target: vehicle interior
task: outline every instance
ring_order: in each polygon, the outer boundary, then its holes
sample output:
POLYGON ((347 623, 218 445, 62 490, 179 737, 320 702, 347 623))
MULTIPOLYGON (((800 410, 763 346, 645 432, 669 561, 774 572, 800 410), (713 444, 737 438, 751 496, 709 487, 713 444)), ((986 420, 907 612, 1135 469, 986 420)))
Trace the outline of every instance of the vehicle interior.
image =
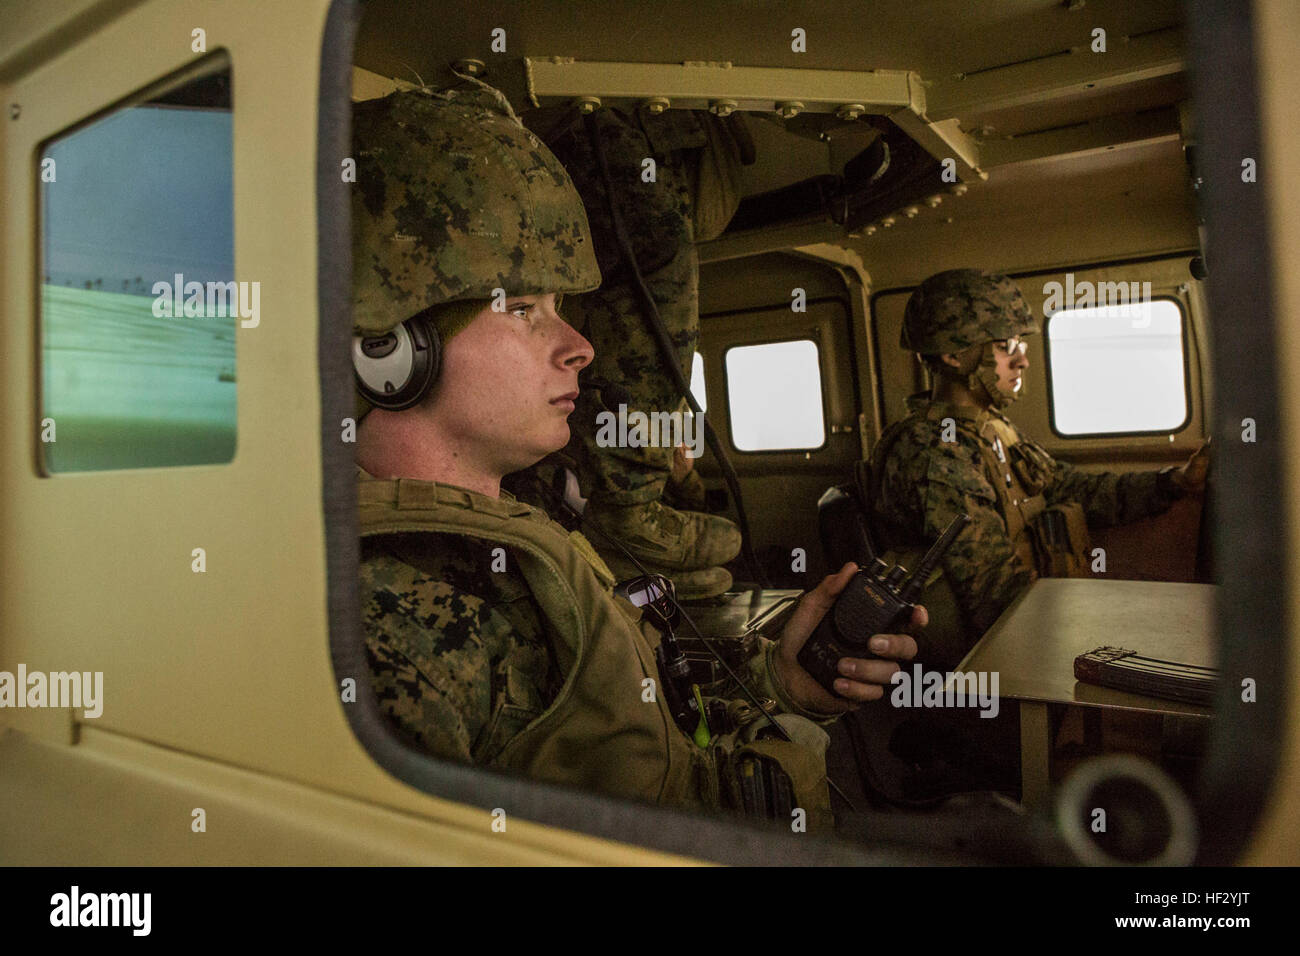
MULTIPOLYGON (((465 41, 429 47, 416 26, 404 33, 366 28, 410 13, 399 4, 371 6, 358 41, 356 86, 367 93, 426 82, 470 50, 470 38, 499 25, 523 61, 499 57, 460 66, 501 87, 529 121, 528 107, 642 109, 736 109, 753 139, 739 207, 720 236, 699 243, 701 334, 694 383, 735 468, 757 568, 737 559, 733 592, 694 610, 707 639, 737 639, 770 604, 866 552, 821 540, 817 502, 829 487, 847 484, 886 426, 906 416, 906 398, 929 387, 919 360, 898 346, 904 304, 919 281, 945 269, 971 267, 1014 275, 1040 317, 1051 286, 1137 282, 1152 303, 1168 303, 1167 406, 1143 418, 1139 410, 1166 401, 1124 385, 1160 374, 1150 363, 1152 342, 1095 341, 1084 379, 1070 378, 1058 351, 1060 385, 1048 369, 1048 334, 1029 338, 1030 386, 1008 414, 1055 457, 1092 470, 1122 471, 1179 465, 1208 435, 1206 306, 1193 166, 1195 137, 1178 5, 1106 10, 1101 34, 1091 34, 1101 10, 1039 5, 1013 30, 1005 8, 951 4, 937 14, 963 23, 947 44, 922 39, 913 7, 885 5, 856 30, 851 9, 818 10, 818 22, 845 25, 808 48, 792 18, 789 43, 775 44, 776 24, 760 15, 721 42, 707 6, 670 34, 640 30, 578 42, 566 32, 563 53, 533 57, 560 41, 546 17, 496 24, 497 11, 464 9, 465 41), (1093 404, 1112 387, 1118 404, 1107 421, 1062 424, 1060 404, 1093 404), (799 348, 785 362, 763 363, 762 351, 799 348), (860 91, 847 102, 834 88, 841 80, 860 91)), ((1207 711, 1180 713, 1053 706, 1050 762, 1056 785, 1083 758, 1117 750, 1144 753, 1190 785, 1208 739, 1207 711)), ((1110 580, 1209 583, 1213 578, 1201 496, 1188 496, 1160 516, 1094 532, 1110 580)), ((942 804, 943 785, 909 776, 903 764, 921 759, 881 705, 835 725, 833 779, 852 781, 858 804, 918 812, 942 804), (892 728, 892 744, 870 739, 892 728)), ((717 460, 707 455, 699 465, 717 511, 741 518, 717 460)), ((1006 744, 981 736, 953 744, 977 765, 1006 758, 1006 744)), ((999 775, 979 766, 949 772, 954 790, 996 789, 999 775)), ((1006 793, 1027 800, 1015 778, 1006 793)))
MULTIPOLYGON (((202 790, 241 821, 240 836, 210 839, 204 860, 332 862, 576 861, 1154 863, 1295 862, 1298 818, 1292 605, 1295 450, 1282 443, 1299 290, 1283 266, 1300 251, 1300 170, 1278 139, 1300 96, 1286 59, 1300 33, 1298 14, 1261 3, 1237 13, 1207 2, 1070 0, 674 4, 671 17, 634 2, 305 1, 293 10, 68 2, 21 14, 0 52, 0 88, 21 113, 5 120, 5 324, 14 331, 4 421, 89 421, 86 443, 51 447, 8 424, 3 538, 60 545, 2 549, 1 669, 22 660, 106 671, 109 706, 96 722, 69 711, 7 711, 0 743, 3 855, 11 860, 127 859, 119 850, 202 790), (337 182, 351 102, 455 80, 471 74, 501 90, 527 124, 532 109, 696 110, 737 117, 750 138, 738 208, 717 237, 698 243, 700 336, 691 387, 728 456, 700 458, 710 510, 743 523, 754 560, 736 559, 731 593, 685 608, 720 645, 770 633, 783 602, 864 553, 860 465, 930 380, 899 338, 908 296, 930 274, 967 267, 1011 276, 1043 330, 1028 338, 1026 386, 1006 415, 1055 459, 1094 473, 1176 468, 1212 437, 1209 486, 1153 518, 1090 531, 1093 565, 1087 580, 1037 580, 955 669, 1002 672, 1001 715, 939 726, 870 705, 834 725, 828 763, 842 820, 837 836, 810 838, 732 820, 639 806, 431 759, 396 740, 357 683, 365 671, 356 592, 355 468, 337 427, 350 413, 346 187, 337 182), (129 106, 191 117, 205 145, 175 163, 219 182, 205 241, 177 233, 170 250, 136 257, 169 278, 184 255, 261 281, 260 319, 250 310, 185 345, 205 384, 178 384, 196 409, 168 425, 94 425, 96 369, 62 359, 109 287, 142 296, 128 265, 93 268, 49 239, 73 221, 40 182, 43 158, 75 171, 76 143, 129 106), (1077 681, 1072 660, 1107 645, 1210 672, 1208 696, 1179 700, 1077 681), (38 805, 72 818, 56 791, 76 779, 85 795, 123 794, 98 851, 69 823, 57 840, 24 828, 38 805), (59 568, 81 560, 100 619, 87 629, 59 568), (136 52, 72 81, 71 67, 116 46, 136 52), (1117 794, 1111 835, 1088 827, 1099 793, 1117 794), (522 822, 491 847, 488 816, 503 807, 522 822), (1104 314, 1105 294, 1143 303, 1117 320, 1104 314), (135 38, 162 32, 181 45, 146 52, 135 38), (185 46, 201 22, 207 47, 185 46)), ((170 863, 193 858, 162 840, 139 859, 170 863)), ((143 348, 164 351, 178 344, 159 323, 143 348)))

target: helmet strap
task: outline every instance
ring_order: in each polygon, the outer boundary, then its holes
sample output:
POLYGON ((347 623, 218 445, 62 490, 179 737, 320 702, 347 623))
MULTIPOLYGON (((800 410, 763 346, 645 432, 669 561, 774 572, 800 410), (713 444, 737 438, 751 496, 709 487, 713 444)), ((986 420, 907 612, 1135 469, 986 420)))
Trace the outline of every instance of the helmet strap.
POLYGON ((1019 397, 1019 392, 1013 392, 1008 395, 998 388, 997 362, 992 341, 984 343, 980 364, 968 379, 968 387, 974 395, 987 398, 991 407, 999 409, 1006 408, 1019 397))

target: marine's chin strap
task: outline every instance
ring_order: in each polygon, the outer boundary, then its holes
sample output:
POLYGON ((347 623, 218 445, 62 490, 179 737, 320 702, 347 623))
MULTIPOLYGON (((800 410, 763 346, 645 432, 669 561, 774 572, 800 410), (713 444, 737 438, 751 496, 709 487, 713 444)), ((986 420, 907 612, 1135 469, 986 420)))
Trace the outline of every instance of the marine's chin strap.
POLYGON ((1022 376, 1020 389, 1008 395, 998 388, 997 360, 995 355, 993 341, 984 344, 980 362, 975 371, 968 376, 968 386, 973 395, 986 397, 994 408, 1001 409, 1006 408, 1019 398, 1024 388, 1022 376))

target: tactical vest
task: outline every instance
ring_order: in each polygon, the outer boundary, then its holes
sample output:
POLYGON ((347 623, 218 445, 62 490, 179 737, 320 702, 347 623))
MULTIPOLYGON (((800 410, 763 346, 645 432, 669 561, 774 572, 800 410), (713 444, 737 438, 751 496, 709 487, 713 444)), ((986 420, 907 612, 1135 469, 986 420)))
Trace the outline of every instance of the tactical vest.
POLYGON ((1050 463, 1043 452, 1031 442, 1022 441, 1016 429, 1002 416, 990 413, 980 426, 980 452, 989 478, 999 499, 999 509, 1006 520, 1008 531, 1020 560, 1040 575, 1054 577, 1089 577, 1086 555, 1090 545, 1085 515, 1079 502, 1069 502, 1048 506, 1042 492, 1050 476, 1050 463))
MULTIPOLYGON (((492 498, 459 488, 411 479, 381 480, 362 475, 358 492, 361 537, 406 532, 449 532, 509 546, 517 557, 521 572, 557 640, 556 655, 567 676, 551 705, 505 745, 490 765, 541 780, 674 806, 740 809, 740 783, 733 772, 741 758, 753 755, 777 760, 791 780, 798 806, 806 810, 809 830, 830 824, 824 757, 816 748, 777 739, 753 739, 757 725, 717 736, 703 749, 681 732, 657 689, 659 678, 654 652, 659 637, 649 626, 639 627, 640 610, 612 593, 614 577, 581 533, 569 532, 536 509, 509 498, 492 498)), ((786 713, 778 718, 797 742, 809 730, 826 737, 814 723, 786 713)))

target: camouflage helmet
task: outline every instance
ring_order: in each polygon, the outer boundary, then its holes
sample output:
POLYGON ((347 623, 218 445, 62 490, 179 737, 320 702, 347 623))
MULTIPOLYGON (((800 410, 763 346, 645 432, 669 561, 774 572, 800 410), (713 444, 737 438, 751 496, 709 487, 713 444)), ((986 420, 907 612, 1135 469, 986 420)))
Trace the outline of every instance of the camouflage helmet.
POLYGON ((438 92, 414 90, 356 104, 353 111, 353 138, 356 174, 352 208, 353 276, 353 320, 357 334, 382 334, 413 315, 435 305, 467 299, 492 299, 500 288, 510 295, 591 291, 601 282, 585 210, 568 174, 544 144, 518 121, 503 95, 473 79, 465 85, 438 92))
POLYGON ((900 347, 926 355, 957 353, 971 346, 1036 333, 1039 327, 1016 284, 1004 275, 988 274, 972 269, 956 269, 929 276, 913 293, 906 304, 900 341, 900 347))

